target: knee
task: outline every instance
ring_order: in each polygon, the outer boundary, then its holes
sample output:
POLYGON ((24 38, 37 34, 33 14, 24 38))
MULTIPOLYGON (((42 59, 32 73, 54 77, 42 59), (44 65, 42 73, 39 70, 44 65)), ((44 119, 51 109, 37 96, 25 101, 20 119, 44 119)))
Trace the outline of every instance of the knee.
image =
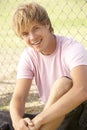
POLYGON ((58 84, 62 87, 67 91, 68 90, 72 87, 73 84, 72 79, 69 78, 64 76, 65 77, 61 77, 58 82, 58 84))
POLYGON ((71 88, 73 84, 72 80, 66 77, 62 77, 57 80, 56 81, 54 84, 53 91, 58 92, 56 91, 60 91, 58 90, 66 92, 70 89, 71 89, 71 88))
POLYGON ((65 77, 61 77, 59 80, 60 85, 64 85, 67 89, 70 89, 71 88, 73 84, 72 79, 69 78, 64 76, 65 77))

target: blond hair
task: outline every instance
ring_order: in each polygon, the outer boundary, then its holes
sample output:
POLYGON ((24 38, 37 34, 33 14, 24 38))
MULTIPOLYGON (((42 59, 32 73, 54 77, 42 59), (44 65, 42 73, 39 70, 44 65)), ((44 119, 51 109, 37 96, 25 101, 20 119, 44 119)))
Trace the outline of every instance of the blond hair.
POLYGON ((13 24, 13 29, 17 35, 21 37, 21 32, 22 34, 23 29, 31 23, 33 22, 37 22, 42 25, 46 25, 46 24, 50 25, 50 32, 53 32, 53 30, 50 20, 50 18, 49 18, 47 13, 45 9, 40 5, 36 3, 30 3, 26 4, 23 4, 18 7, 13 16, 12 24, 13 22, 12 26, 13 24))

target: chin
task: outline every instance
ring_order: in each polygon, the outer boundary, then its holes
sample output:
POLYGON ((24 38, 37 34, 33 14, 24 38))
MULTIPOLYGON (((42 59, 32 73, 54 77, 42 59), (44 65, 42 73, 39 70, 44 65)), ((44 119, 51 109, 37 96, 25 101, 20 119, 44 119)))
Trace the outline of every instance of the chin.
POLYGON ((37 52, 41 52, 41 50, 39 48, 35 48, 35 49, 37 52))

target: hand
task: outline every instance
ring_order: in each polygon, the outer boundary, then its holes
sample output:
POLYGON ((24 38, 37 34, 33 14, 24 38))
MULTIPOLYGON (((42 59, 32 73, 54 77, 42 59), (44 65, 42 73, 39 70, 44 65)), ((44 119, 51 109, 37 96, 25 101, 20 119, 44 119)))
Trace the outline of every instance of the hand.
POLYGON ((29 128, 34 126, 34 125, 31 119, 27 118, 22 118, 24 119, 20 119, 18 123, 17 128, 16 130, 32 130, 29 128))
POLYGON ((30 130, 39 130, 41 128, 42 124, 42 118, 41 113, 39 114, 36 116, 34 116, 36 117, 32 119, 33 125, 29 125, 30 130))

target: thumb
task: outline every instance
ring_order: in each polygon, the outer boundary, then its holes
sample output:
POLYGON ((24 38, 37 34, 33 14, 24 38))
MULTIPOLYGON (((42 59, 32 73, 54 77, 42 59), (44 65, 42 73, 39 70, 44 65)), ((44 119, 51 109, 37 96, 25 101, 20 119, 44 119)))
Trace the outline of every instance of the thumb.
POLYGON ((29 126, 27 125, 31 126, 34 126, 34 124, 32 120, 28 118, 26 118, 24 119, 27 124, 25 125, 29 126))

